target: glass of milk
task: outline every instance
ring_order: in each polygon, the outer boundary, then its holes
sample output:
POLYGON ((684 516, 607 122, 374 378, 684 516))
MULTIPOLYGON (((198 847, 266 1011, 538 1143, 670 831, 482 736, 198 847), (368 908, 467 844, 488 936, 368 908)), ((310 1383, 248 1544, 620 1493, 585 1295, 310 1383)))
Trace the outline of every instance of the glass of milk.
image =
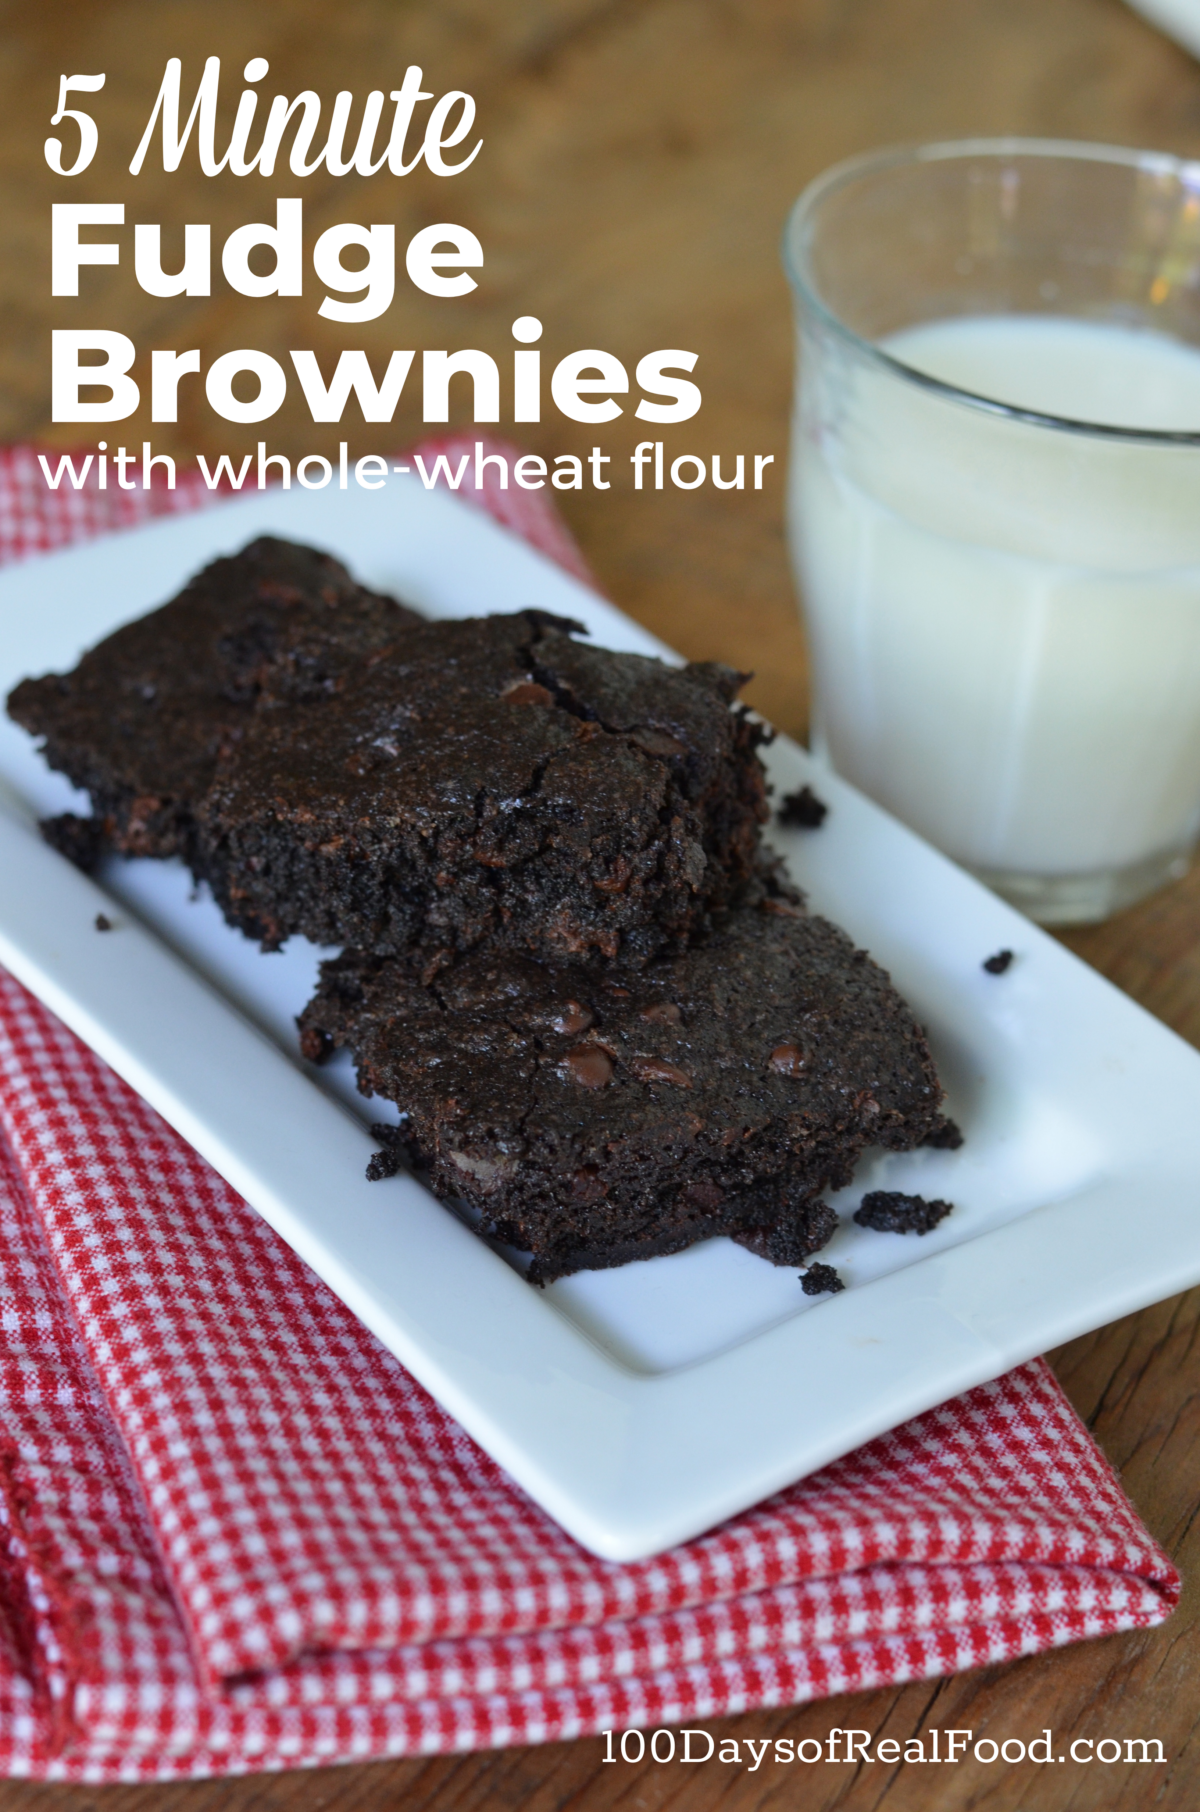
POLYGON ((1108 147, 1033 141, 973 141, 874 154, 832 169, 803 194, 786 229, 785 257, 798 308, 800 370, 789 488, 789 535, 810 638, 814 680, 814 746, 835 768, 1038 920, 1051 923, 1097 921, 1184 871, 1200 830, 1200 164, 1108 147))

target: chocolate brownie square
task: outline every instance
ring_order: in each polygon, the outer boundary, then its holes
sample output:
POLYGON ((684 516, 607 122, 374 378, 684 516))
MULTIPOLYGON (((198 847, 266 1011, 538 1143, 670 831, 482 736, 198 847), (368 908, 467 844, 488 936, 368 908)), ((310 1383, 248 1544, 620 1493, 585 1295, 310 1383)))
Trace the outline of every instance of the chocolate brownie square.
POLYGON ((267 698, 221 760, 201 811, 204 869, 227 916, 271 949, 294 933, 379 954, 399 954, 419 940, 434 951, 466 949, 493 932, 542 951, 643 957, 698 933, 750 874, 765 808, 760 726, 731 702, 744 676, 711 663, 674 668, 656 660, 587 646, 573 638, 580 626, 529 610, 512 615, 425 623, 359 664, 343 687, 311 705, 267 698))
POLYGON ((821 1196, 848 1183, 864 1146, 913 1149, 936 1122, 941 1091, 924 1035, 883 972, 836 927, 778 899, 734 909, 706 942, 647 963, 542 960, 490 941, 428 976, 413 962, 349 952, 324 964, 318 993, 300 1018, 302 1050, 316 1060, 339 1045, 351 1048, 362 1091, 397 1103, 403 1120, 385 1139, 445 1198, 460 1198, 481 1214, 483 1230, 533 1254, 533 1282, 675 1251, 714 1235, 730 1235, 778 1263, 799 1264, 828 1240, 837 1223, 821 1196))
POLYGON ((172 601, 116 631, 83 656, 73 671, 22 681, 8 698, 9 715, 44 740, 46 761, 92 796, 93 819, 67 816, 44 827, 50 840, 85 867, 109 847, 129 855, 164 856, 181 854, 196 867, 195 807, 211 782, 219 755, 239 739, 270 673, 274 695, 308 701, 335 688, 347 663, 385 645, 419 617, 401 603, 358 585, 338 560, 309 547, 266 536, 204 568, 172 601))

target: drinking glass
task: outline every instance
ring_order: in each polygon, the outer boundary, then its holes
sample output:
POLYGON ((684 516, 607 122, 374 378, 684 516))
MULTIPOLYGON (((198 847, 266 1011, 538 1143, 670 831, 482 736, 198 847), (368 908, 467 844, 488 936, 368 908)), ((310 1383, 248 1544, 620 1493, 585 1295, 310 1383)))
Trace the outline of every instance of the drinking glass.
POLYGON ((886 151, 842 163, 810 185, 795 207, 785 235, 785 262, 797 305, 799 372, 789 483, 789 538, 810 639, 814 684, 814 747, 836 769, 1036 919, 1049 923, 1097 921, 1184 871, 1200 830, 1200 165, 1120 147, 992 139, 886 151))

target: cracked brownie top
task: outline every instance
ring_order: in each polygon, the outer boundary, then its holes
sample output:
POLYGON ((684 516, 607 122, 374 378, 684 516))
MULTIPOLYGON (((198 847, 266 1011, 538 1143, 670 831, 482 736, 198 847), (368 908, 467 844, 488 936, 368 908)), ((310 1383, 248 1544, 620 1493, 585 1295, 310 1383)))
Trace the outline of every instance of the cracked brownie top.
POLYGON ((493 930, 537 949, 641 956, 698 931, 750 873, 765 805, 759 726, 731 703, 743 677, 717 664, 673 668, 653 659, 588 647, 572 638, 579 626, 528 610, 511 616, 423 623, 360 662, 341 688, 315 702, 267 692, 243 737, 224 754, 201 813, 204 869, 228 915, 270 946, 297 930, 318 941, 394 954, 419 939, 433 948, 466 948, 493 930))
POLYGON ((464 1197, 504 1237, 536 1254, 539 1278, 676 1249, 716 1233, 757 1234, 756 1250, 781 1241, 792 1261, 823 1243, 836 1223, 819 1194, 849 1181, 856 1158, 868 1143, 904 1150, 919 1144, 936 1120, 941 1091, 924 1035, 882 971, 836 927, 768 894, 758 906, 740 906, 705 942, 642 966, 544 961, 488 944, 424 978, 415 964, 348 953, 324 965, 317 995, 301 1017, 302 1049, 318 1060, 334 1044, 351 1047, 363 1091, 394 1101, 404 1117, 397 1137, 440 1194, 464 1197))
POLYGON ((129 855, 196 857, 194 808, 212 780, 218 758, 242 733, 269 673, 275 697, 312 698, 334 689, 347 664, 422 619, 395 600, 359 585, 336 559, 307 546, 263 536, 237 554, 208 564, 172 601, 109 634, 70 671, 22 681, 8 698, 8 712, 22 727, 45 738, 45 759, 92 795, 93 820, 50 821, 49 838, 78 859, 111 847, 129 855))

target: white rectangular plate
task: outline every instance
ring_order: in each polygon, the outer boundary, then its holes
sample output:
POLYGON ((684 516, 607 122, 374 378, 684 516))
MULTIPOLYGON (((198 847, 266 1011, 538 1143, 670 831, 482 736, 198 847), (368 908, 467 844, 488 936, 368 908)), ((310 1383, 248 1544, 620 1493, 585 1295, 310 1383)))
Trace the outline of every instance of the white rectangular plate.
MULTIPOLYGON (((837 1204, 846 1220, 826 1253, 849 1287, 835 1298, 806 1299, 794 1270, 776 1269, 723 1239, 679 1255, 564 1280, 539 1293, 411 1179, 367 1184, 368 1122, 393 1111, 358 1097, 345 1060, 319 1073, 297 1058, 293 1021, 314 983, 319 953, 299 940, 269 957, 231 930, 174 865, 112 862, 94 883, 43 844, 34 818, 78 802, 7 720, 0 730, 0 958, 211 1161, 525 1489, 586 1546, 609 1559, 634 1559, 690 1537, 901 1421, 1061 1341, 1200 1280, 1200 1055, 895 821, 781 737, 768 754, 779 792, 812 777, 832 811, 820 831, 775 835, 809 897, 877 956, 929 1026, 965 1148, 869 1159, 837 1204), (866 1233, 848 1220, 863 1190, 886 1185, 953 1200, 956 1212, 926 1239, 866 1233), (1016 952, 1007 974, 985 974, 982 959, 1004 946, 1016 952), (117 922, 114 935, 95 935, 97 909, 117 922)), ((22 675, 66 668, 105 632, 170 596, 200 564, 267 531, 311 541, 340 555, 360 578, 442 616, 535 606, 581 618, 602 645, 662 654, 645 632, 470 506, 407 481, 379 493, 264 494, 31 561, 0 573, 0 696, 22 675)))

